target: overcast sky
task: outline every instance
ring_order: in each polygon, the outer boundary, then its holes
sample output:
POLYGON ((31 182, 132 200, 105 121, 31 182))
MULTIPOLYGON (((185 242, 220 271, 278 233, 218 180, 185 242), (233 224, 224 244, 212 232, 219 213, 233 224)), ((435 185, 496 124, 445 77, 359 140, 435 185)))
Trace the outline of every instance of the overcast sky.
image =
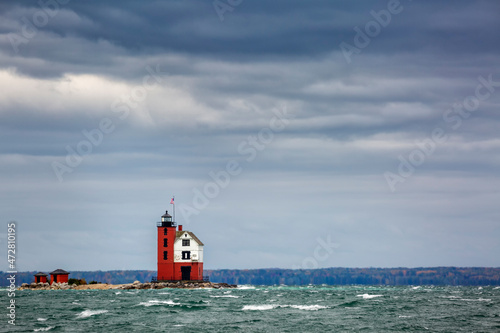
MULTIPOLYGON (((6 258, 7 222, 17 221, 17 270, 79 270, 156 269, 156 225, 175 194, 176 220, 205 243, 205 268, 279 268, 437 266, 500 266, 500 116, 500 26, 498 1, 238 1, 79 1, 57 0, 43 10, 36 1, 1 2, 0 9, 0 182, 1 257, 6 258)), ((0 268, 7 271, 5 259, 0 268)))

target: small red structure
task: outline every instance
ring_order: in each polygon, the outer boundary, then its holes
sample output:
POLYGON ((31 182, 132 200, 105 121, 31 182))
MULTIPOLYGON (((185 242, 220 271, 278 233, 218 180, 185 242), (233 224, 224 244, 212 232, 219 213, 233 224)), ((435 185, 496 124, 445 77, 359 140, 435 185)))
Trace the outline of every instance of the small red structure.
POLYGON ((156 279, 159 281, 174 281, 189 280, 200 281, 204 279, 203 274, 203 248, 204 244, 190 231, 183 231, 181 224, 178 229, 176 223, 172 220, 172 216, 167 211, 161 218, 161 222, 157 222, 157 256, 158 274, 156 279))
POLYGON ((66 271, 61 269, 58 269, 50 273, 51 277, 51 284, 55 283, 53 282, 62 283, 68 283, 69 278, 68 277, 70 273, 66 271))
POLYGON ((34 275, 35 279, 35 283, 46 283, 47 281, 47 274, 46 274, 42 272, 39 272, 34 275))

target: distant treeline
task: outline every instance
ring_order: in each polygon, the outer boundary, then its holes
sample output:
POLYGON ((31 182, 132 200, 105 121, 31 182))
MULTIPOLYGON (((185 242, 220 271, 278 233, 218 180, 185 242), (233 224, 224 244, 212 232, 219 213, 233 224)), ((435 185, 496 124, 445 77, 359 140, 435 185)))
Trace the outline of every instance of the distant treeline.
POLYGON ((349 285, 353 284, 364 285, 462 285, 466 286, 493 285, 500 285, 500 268, 489 268, 433 267, 426 267, 424 268, 333 268, 302 270, 280 269, 228 270, 214 270, 207 273, 213 281, 235 284, 270 285, 276 285, 280 284, 289 285, 324 284, 331 285, 349 285))
MULTIPOLYGON (((465 286, 500 285, 500 268, 463 267, 427 267, 423 268, 331 268, 302 270, 280 269, 218 270, 207 270, 203 273, 213 282, 223 282, 231 284, 274 285, 306 285, 310 284, 349 285, 353 284, 362 285, 461 285, 465 286)), ((142 270, 116 270, 114 271, 78 271, 70 272, 70 278, 114 284, 130 283, 137 280, 142 282, 151 281, 152 277, 156 275, 156 271, 142 270)), ((18 272, 16 279, 16 284, 29 283, 34 281, 33 275, 38 272, 18 272)), ((0 286, 7 286, 9 274, 0 271, 0 286)))

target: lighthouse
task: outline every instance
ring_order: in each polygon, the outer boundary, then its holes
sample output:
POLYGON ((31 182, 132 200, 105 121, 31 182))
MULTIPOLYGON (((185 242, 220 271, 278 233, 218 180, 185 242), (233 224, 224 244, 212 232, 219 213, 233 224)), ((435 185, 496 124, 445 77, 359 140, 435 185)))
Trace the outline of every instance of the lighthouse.
POLYGON ((184 280, 199 281, 203 280, 203 248, 204 244, 199 240, 195 234, 189 231, 183 230, 182 225, 177 226, 171 215, 167 212, 161 216, 161 221, 157 223, 157 263, 158 269, 156 281, 179 281, 184 280))

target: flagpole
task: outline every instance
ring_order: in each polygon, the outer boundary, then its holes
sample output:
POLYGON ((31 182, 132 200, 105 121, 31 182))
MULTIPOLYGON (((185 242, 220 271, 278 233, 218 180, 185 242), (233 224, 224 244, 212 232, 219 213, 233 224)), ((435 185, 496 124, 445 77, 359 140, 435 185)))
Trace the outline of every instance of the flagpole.
POLYGON ((175 197, 174 195, 172 201, 173 199, 173 221, 176 222, 175 217, 175 197))

